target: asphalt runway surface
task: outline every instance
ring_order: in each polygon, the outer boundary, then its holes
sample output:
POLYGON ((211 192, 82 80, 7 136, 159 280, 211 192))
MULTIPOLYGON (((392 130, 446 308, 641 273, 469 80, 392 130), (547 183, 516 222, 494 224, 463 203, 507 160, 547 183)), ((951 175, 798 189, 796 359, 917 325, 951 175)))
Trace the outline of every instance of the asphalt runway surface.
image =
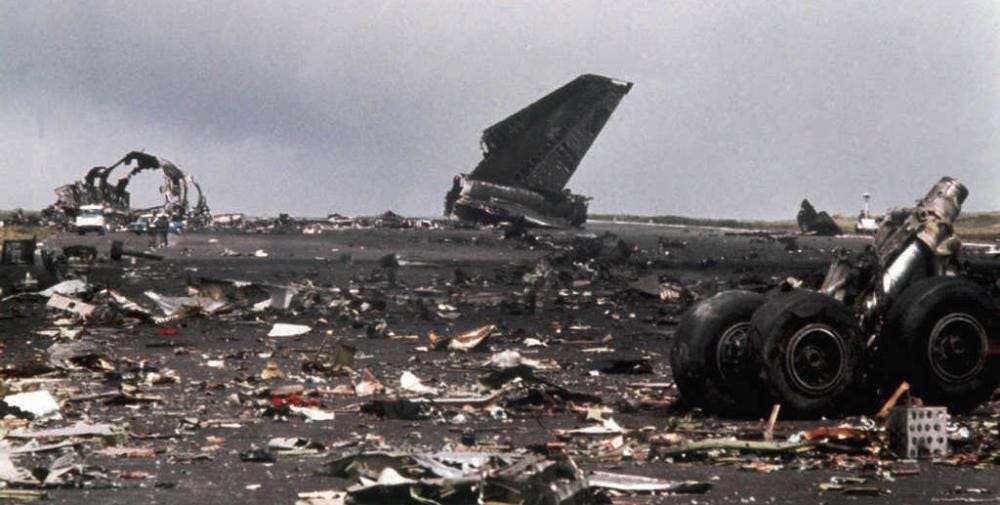
MULTIPOLYGON (((112 287, 144 307, 155 309, 144 291, 182 297, 190 280, 205 277, 278 285, 309 283, 322 293, 316 306, 296 302, 290 310, 187 318, 160 324, 88 325, 82 337, 103 345, 115 367, 113 374, 85 368, 51 373, 49 387, 63 395, 105 391, 149 370, 175 370, 180 383, 139 386, 159 401, 120 402, 84 401, 63 403, 64 421, 105 422, 127 427, 129 447, 152 448, 152 457, 123 458, 97 454, 89 445, 79 450, 81 459, 107 475, 80 488, 52 488, 44 503, 159 504, 206 503, 294 504, 299 492, 346 489, 357 481, 314 474, 323 463, 340 455, 375 450, 458 451, 471 437, 475 450, 517 451, 561 440, 555 431, 594 425, 574 406, 541 404, 499 415, 478 408, 440 407, 421 420, 387 419, 358 411, 368 399, 334 391, 357 383, 365 370, 386 386, 397 389, 402 372, 410 372, 444 396, 471 393, 493 354, 507 349, 559 367, 539 374, 568 389, 599 396, 608 416, 628 431, 625 448, 608 449, 606 437, 567 437, 565 450, 584 468, 712 483, 705 494, 645 495, 618 497, 619 503, 920 503, 998 500, 1000 476, 996 462, 912 462, 884 468, 878 457, 851 455, 668 458, 655 456, 645 441, 655 434, 674 433, 695 439, 717 434, 758 435, 764 420, 726 420, 679 407, 666 356, 671 336, 690 299, 737 287, 764 290, 790 277, 818 286, 837 246, 858 250, 871 240, 864 237, 800 237, 784 242, 767 233, 591 222, 585 229, 542 233, 534 243, 502 237, 496 229, 344 229, 315 235, 199 232, 172 237, 165 261, 100 262, 89 274, 90 283, 112 287), (261 389, 301 384, 335 420, 309 422, 297 415, 269 414, 261 389), (629 247, 629 259, 593 264, 573 260, 571 246, 611 231, 629 247), (316 454, 280 456, 273 462, 243 461, 241 454, 267 445, 272 437, 301 437, 326 446, 316 454), (497 325, 484 348, 468 352, 426 350, 428 334, 453 335, 486 325, 497 325), (315 368, 338 342, 357 348, 351 372, 330 374, 315 368), (664 301, 629 285, 651 274, 686 291, 680 299, 664 301), (819 488, 835 477, 862 477, 878 494, 872 497, 819 488), (645 374, 593 373, 616 359, 649 364, 645 374), (309 333, 293 338, 268 338, 267 333, 277 322, 309 325, 309 333), (261 379, 268 362, 285 377, 261 379), (885 470, 902 465, 908 470, 888 479, 885 470), (349 299, 348 305, 329 306, 329 299, 349 299), (528 347, 531 338, 546 345, 528 347)), ((41 302, 0 303, 0 324, 5 366, 40 359, 57 338, 36 333, 54 328, 55 316, 41 302)), ((60 235, 45 241, 50 248, 79 243, 94 244, 106 255, 112 237, 140 250, 149 238, 119 234, 111 237, 60 235)), ((777 439, 814 427, 861 422, 852 418, 777 422, 777 439)), ((15 459, 24 468, 46 467, 56 455, 40 453, 15 459)), ((996 400, 964 421, 996 424, 996 400)), ((975 268, 985 279, 996 273, 991 258, 975 257, 975 268)), ((622 253, 609 236, 597 259, 622 253)))

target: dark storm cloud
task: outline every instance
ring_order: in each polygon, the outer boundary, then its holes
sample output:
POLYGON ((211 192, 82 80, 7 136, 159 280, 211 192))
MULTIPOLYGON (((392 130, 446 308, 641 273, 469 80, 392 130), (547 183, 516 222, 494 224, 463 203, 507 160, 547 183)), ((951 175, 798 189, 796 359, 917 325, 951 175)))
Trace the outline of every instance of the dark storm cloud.
POLYGON ((412 214, 436 214, 451 176, 477 163, 479 131, 582 72, 596 72, 636 82, 569 186, 594 198, 595 211, 729 216, 788 217, 805 195, 823 209, 855 211, 861 190, 874 192, 877 206, 908 203, 942 174, 956 175, 972 185, 972 208, 996 208, 997 116, 997 17, 993 3, 770 2, 637 3, 313 2, 4 2, 0 13, 0 207, 47 205, 53 187, 77 177, 88 167, 112 161, 128 150, 142 148, 170 159, 201 179, 215 209, 308 214, 377 212, 389 208, 412 214))

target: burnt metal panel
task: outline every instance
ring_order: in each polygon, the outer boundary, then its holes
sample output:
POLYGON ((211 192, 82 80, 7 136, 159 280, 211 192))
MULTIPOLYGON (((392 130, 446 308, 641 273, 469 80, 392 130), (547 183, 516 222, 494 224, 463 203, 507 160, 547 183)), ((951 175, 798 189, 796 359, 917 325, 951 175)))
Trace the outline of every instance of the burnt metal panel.
POLYGON ((36 238, 31 239, 15 240, 4 240, 0 246, 0 264, 9 265, 33 265, 36 246, 36 238))
POLYGON ((624 95, 631 89, 632 84, 596 75, 586 74, 579 77, 484 131, 482 138, 484 158, 470 175, 470 179, 530 189, 547 193, 555 193, 562 190, 624 95))

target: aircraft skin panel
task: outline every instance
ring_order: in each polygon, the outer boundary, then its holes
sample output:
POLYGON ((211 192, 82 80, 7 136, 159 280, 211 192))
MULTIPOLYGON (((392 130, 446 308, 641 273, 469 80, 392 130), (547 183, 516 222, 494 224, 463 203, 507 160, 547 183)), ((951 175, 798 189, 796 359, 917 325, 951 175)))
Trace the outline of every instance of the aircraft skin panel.
POLYGON ((588 74, 577 78, 484 131, 482 139, 484 158, 470 175, 472 179, 530 189, 546 193, 557 193, 563 189, 624 95, 631 89, 632 84, 600 76, 588 74))

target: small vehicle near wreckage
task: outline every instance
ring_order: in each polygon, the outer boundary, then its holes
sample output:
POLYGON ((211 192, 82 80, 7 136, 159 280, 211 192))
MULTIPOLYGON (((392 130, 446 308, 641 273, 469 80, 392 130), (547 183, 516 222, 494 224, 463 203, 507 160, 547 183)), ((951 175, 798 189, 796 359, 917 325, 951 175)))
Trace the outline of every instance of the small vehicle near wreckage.
MULTIPOLYGON (((139 216, 127 225, 127 230, 132 233, 139 235, 150 233, 155 227, 156 215, 147 213, 139 216)), ((168 233, 178 234, 184 231, 184 222, 172 219, 168 221, 167 229, 168 233)))
POLYGON ((878 229, 878 217, 872 215, 870 209, 870 193, 867 192, 863 193, 864 206, 858 216, 855 226, 855 233, 859 234, 874 235, 878 229))
POLYGON ((109 228, 109 224, 104 214, 106 208, 102 205, 81 205, 79 209, 74 221, 74 227, 78 234, 83 235, 89 232, 95 232, 101 235, 105 235, 109 228))
POLYGON ((671 349, 671 364, 677 385, 685 401, 723 415, 758 416, 775 403, 797 418, 862 411, 887 397, 903 380, 909 383, 911 393, 929 405, 943 405, 955 412, 972 409, 990 398, 1000 382, 1000 311, 990 294, 981 286, 958 275, 958 255, 961 245, 952 228, 969 190, 955 179, 944 177, 915 207, 891 210, 882 221, 871 248, 851 259, 843 250, 832 263, 819 290, 787 289, 765 295, 747 291, 726 291, 697 303, 682 318, 671 349))

